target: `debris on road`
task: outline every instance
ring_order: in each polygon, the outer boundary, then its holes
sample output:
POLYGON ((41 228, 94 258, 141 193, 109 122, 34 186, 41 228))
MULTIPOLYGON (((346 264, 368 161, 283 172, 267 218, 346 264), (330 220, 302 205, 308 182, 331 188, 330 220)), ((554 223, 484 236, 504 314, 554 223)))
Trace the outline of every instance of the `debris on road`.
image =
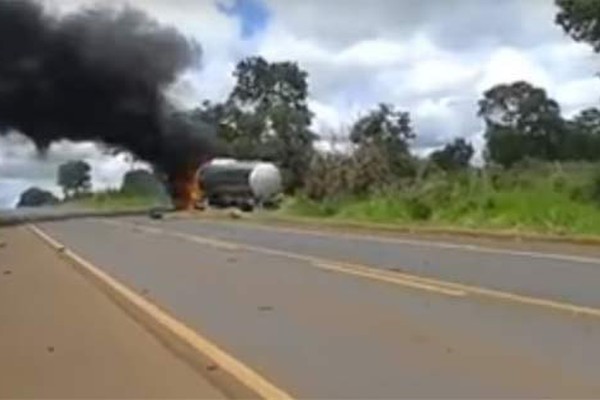
POLYGON ((233 219, 241 219, 243 215, 241 211, 237 209, 234 209, 229 212, 229 217, 233 219))
POLYGON ((151 211, 150 209, 149 216, 150 218, 156 220, 160 220, 164 218, 164 213, 160 210, 156 209, 152 209, 151 211))

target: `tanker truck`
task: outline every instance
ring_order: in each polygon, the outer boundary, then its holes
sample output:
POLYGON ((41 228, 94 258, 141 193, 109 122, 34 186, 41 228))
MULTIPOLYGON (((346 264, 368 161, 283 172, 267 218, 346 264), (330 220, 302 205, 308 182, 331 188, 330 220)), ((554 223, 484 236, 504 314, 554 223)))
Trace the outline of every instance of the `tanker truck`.
POLYGON ((236 207, 246 211, 252 211, 255 206, 268 207, 276 206, 282 190, 282 178, 279 168, 271 163, 259 161, 241 161, 233 159, 215 159, 203 165, 199 171, 199 183, 204 193, 205 199, 210 207, 236 207))

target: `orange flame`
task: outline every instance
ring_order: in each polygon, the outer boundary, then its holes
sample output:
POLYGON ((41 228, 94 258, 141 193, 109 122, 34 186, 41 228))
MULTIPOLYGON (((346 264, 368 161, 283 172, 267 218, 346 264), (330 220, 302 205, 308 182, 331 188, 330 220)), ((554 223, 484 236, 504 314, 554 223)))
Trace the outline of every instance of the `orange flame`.
POLYGON ((198 169, 194 168, 187 171, 176 177, 174 184, 174 204, 177 210, 195 210, 197 204, 202 198, 202 191, 200 187, 198 169))

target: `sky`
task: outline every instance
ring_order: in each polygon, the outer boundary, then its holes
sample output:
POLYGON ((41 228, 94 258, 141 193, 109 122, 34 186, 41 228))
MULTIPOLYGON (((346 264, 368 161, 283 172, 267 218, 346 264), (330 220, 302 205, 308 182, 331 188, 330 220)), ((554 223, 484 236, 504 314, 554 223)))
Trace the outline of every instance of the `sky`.
MULTIPOLYGON (((464 137, 482 148, 482 123, 476 116, 477 102, 483 92, 495 84, 523 80, 543 87, 558 101, 567 117, 586 107, 597 105, 600 98, 600 58, 587 45, 574 42, 553 22, 556 10, 552 0, 195 0, 102 0, 117 6, 128 3, 147 12, 163 23, 175 26, 185 34, 198 40, 203 48, 203 60, 200 68, 186 73, 169 91, 170 96, 180 107, 191 107, 205 99, 224 100, 233 86, 232 70, 238 61, 246 56, 261 55, 271 61, 293 60, 309 73, 310 96, 309 103, 315 115, 314 128, 324 138, 343 135, 354 121, 380 102, 387 102, 411 113, 416 131, 415 151, 424 154, 457 137, 464 137)), ((37 156, 33 146, 17 133, 0 138, 0 208, 14 205, 19 193, 33 184, 59 192, 54 183, 57 164, 70 159, 87 159, 93 167, 93 184, 95 188, 118 187, 124 172, 133 167, 126 156, 113 157, 93 144, 58 143, 42 158, 37 156)), ((42 0, 53 12, 64 13, 92 4, 94 0, 42 0)))

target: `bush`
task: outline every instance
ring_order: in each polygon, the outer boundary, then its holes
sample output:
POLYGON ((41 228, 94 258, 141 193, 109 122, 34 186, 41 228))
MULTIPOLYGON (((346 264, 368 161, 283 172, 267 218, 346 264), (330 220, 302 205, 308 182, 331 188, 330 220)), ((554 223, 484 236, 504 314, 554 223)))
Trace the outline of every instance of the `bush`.
POLYGON ((552 187, 554 191, 559 192, 564 192, 567 186, 567 179, 565 175, 561 173, 556 173, 551 177, 552 187))
POLYGON ((337 199, 350 196, 361 196, 373 193, 391 184, 391 172, 389 164, 386 160, 384 152, 376 146, 370 145, 364 145, 351 154, 317 154, 313 159, 305 179, 304 194, 311 200, 320 201, 327 199, 337 199))
POLYGON ((597 203, 600 204, 600 171, 596 171, 592 179, 590 190, 591 199, 597 203))
POLYGON ((590 193, 589 188, 581 185, 579 185, 572 188, 571 189, 569 193, 569 199, 576 202, 587 202, 591 200, 591 196, 590 193))
POLYGON ((454 183, 448 179, 443 180, 439 180, 427 182, 424 183, 421 188, 416 190, 420 195, 424 199, 429 199, 434 205, 443 204, 451 201, 454 191, 454 183))
MULTIPOLYGON (((600 234, 600 165, 588 163, 548 163, 544 165, 529 160, 529 167, 523 164, 511 169, 493 167, 457 174, 430 170, 428 174, 421 174, 419 179, 408 179, 400 183, 397 179, 380 186, 373 185, 366 194, 356 195, 350 190, 352 179, 348 179, 344 194, 333 196, 327 195, 321 200, 312 202, 310 213, 314 216, 356 219, 377 222, 402 222, 431 221, 462 226, 510 229, 526 229, 538 231, 560 233, 589 233, 600 234)), ((297 214, 308 215, 303 210, 297 214)), ((349 171, 356 171, 353 165, 349 171)))
POLYGON ((495 199, 490 197, 488 197, 483 203, 483 209, 486 211, 491 211, 497 208, 498 205, 495 199))
POLYGON ((406 203, 408 214, 412 219, 419 221, 425 221, 430 219, 433 213, 432 208, 422 200, 416 197, 412 197, 408 199, 407 198, 406 203))

